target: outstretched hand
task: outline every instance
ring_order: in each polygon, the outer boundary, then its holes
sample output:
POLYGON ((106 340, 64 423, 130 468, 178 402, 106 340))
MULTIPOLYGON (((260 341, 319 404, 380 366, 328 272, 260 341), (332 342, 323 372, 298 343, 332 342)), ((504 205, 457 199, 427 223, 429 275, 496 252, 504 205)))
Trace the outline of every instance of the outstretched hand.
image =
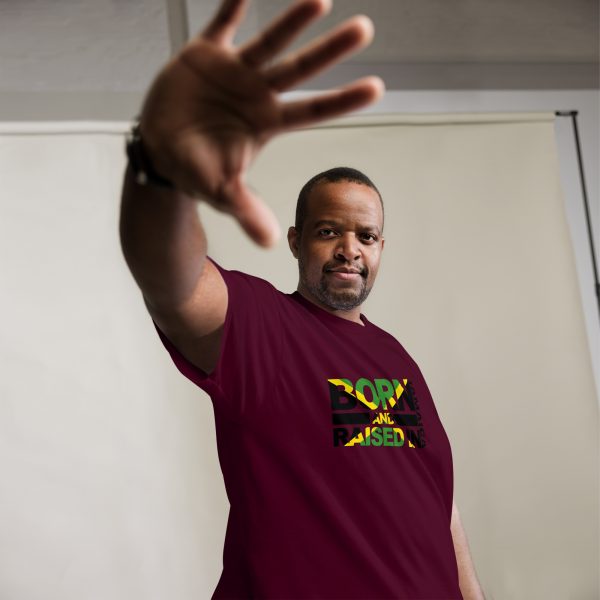
POLYGON ((187 43, 158 74, 145 99, 141 115, 141 134, 156 170, 184 192, 207 202, 219 210, 233 215, 251 238, 262 246, 270 246, 279 239, 280 229, 276 217, 267 205, 249 189, 245 181, 246 173, 257 153, 274 135, 311 124, 361 108, 379 99, 384 91, 383 81, 376 77, 367 77, 340 88, 301 100, 282 102, 279 95, 370 43, 374 32, 371 21, 366 16, 355 16, 275 64, 272 59, 282 50, 311 22, 330 10, 330 0, 298 0, 255 37, 241 46, 233 48, 232 41, 249 0, 224 0, 215 16, 202 32, 187 43))

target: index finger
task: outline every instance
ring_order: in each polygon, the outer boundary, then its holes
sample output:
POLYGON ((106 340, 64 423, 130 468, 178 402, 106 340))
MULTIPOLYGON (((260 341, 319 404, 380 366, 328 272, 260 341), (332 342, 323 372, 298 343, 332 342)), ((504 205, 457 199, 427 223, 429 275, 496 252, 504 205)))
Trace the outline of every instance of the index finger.
POLYGON ((385 91, 385 85, 382 79, 376 76, 368 76, 355 81, 340 88, 319 94, 313 97, 282 103, 281 110, 281 131, 287 131, 298 128, 309 126, 334 117, 338 117, 364 107, 377 101, 382 97, 385 91))

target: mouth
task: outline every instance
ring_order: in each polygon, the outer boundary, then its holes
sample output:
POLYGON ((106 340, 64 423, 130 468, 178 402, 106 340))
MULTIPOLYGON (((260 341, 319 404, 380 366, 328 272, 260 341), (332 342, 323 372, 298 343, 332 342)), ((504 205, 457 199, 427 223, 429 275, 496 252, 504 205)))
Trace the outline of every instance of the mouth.
POLYGON ((356 273, 352 273, 340 272, 331 271, 327 273, 337 279, 346 280, 354 280, 359 278, 360 274, 356 273))
POLYGON ((326 273, 336 279, 345 280, 353 280, 361 278, 361 273, 355 270, 349 269, 342 269, 340 270, 327 270, 326 273))

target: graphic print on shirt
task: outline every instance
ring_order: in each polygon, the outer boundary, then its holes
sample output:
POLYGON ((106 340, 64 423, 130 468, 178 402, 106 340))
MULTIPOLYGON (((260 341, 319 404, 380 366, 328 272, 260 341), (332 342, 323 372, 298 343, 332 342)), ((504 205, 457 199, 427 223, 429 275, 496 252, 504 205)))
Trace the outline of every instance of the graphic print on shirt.
POLYGON ((425 435, 418 402, 413 385, 407 378, 390 380, 382 378, 372 380, 361 378, 354 382, 345 378, 333 378, 328 381, 331 402, 334 446, 390 446, 414 448, 424 448, 426 444, 425 435))

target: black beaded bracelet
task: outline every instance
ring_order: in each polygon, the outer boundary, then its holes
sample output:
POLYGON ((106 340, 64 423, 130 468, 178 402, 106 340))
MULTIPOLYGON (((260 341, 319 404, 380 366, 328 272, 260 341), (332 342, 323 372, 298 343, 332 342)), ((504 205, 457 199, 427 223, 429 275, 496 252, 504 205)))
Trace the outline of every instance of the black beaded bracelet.
POLYGON ((126 151, 136 182, 141 185, 147 185, 152 184, 164 188, 171 189, 175 189, 174 183, 157 173, 152 164, 144 147, 143 141, 141 137, 139 119, 137 119, 128 134, 126 141, 126 151))

